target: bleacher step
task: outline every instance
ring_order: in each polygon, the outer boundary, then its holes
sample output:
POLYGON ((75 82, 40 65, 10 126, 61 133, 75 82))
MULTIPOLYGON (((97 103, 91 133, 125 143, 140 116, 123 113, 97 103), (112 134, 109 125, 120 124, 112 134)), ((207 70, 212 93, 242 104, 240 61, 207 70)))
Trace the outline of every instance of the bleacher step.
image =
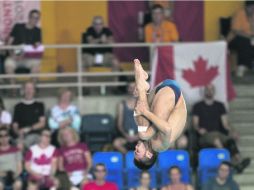
POLYGON ((229 115, 229 119, 231 122, 232 123, 246 123, 253 122, 254 124, 254 110, 232 110, 229 115))
POLYGON ((254 103, 253 98, 248 98, 250 97, 245 98, 245 97, 243 98, 238 98, 230 103, 230 110, 248 110, 252 109, 253 111, 254 107, 254 103))
POLYGON ((246 185, 251 186, 252 184, 252 190, 253 190, 253 179, 250 174, 246 173, 242 173, 244 174, 239 174, 234 176, 234 178, 240 186, 246 185))
POLYGON ((253 85, 235 85, 236 93, 237 93, 237 97, 254 97, 254 94, 253 85))

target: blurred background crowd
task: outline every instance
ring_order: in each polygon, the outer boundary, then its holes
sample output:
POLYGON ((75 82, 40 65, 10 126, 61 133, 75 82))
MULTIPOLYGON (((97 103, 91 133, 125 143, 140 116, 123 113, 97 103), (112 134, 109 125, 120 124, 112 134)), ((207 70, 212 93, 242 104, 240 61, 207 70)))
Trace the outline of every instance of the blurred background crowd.
MULTIPOLYGON (((249 190, 253 188, 254 166, 250 161, 254 157, 252 144, 254 104, 253 72, 254 60, 254 1, 211 2, 203 1, 191 2, 165 1, 114 2, 110 1, 96 2, 25 2, 31 5, 18 10, 10 6, 18 6, 21 1, 1 1, 0 14, 7 16, 11 11, 22 12, 23 22, 17 19, 19 15, 13 16, 12 21, 3 19, 0 36, 0 112, 0 190, 68 190, 72 189, 97 190, 135 189, 140 190, 156 189, 169 190, 190 190, 194 189, 207 190, 249 190), (132 163, 134 150, 138 140, 137 127, 132 114, 137 100, 134 96, 135 84, 132 72, 132 60, 137 57, 142 61, 145 69, 150 72, 151 84, 154 75, 163 76, 153 71, 155 48, 180 43, 184 46, 190 42, 206 43, 220 40, 226 44, 225 65, 227 71, 224 77, 227 84, 233 84, 230 97, 224 94, 225 99, 220 99, 223 93, 230 93, 227 85, 223 92, 211 78, 205 83, 199 84, 198 97, 188 103, 188 121, 184 132, 170 149, 160 156, 155 166, 148 171, 139 171, 132 163), (79 45, 77 52, 72 49, 71 44, 79 45), (74 78, 57 77, 65 73, 74 78), (40 73, 53 73, 43 78, 40 73), (64 44, 68 46, 59 48, 52 46, 64 44), (76 75, 80 86, 74 85, 76 75), (151 45, 150 51, 141 44, 151 45), (116 46, 124 43, 120 48, 116 46)), ((202 57, 195 63, 197 80, 202 82, 212 74, 197 65, 205 63, 202 57)), ((158 49, 158 62, 163 62, 163 56, 158 49)), ((189 87, 194 89, 198 82, 194 81, 189 87)), ((216 70, 214 76, 221 74, 222 70, 216 70)), ((159 69, 166 70, 170 65, 165 65, 159 69)), ((213 52, 207 52, 210 56, 214 56, 213 52)))

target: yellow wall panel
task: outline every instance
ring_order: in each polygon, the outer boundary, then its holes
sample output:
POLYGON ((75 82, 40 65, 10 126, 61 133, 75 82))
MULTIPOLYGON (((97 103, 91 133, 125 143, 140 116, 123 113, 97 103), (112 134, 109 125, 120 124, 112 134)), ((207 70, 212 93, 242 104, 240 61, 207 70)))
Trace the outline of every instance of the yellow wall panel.
POLYGON ((236 10, 237 10, 243 6, 243 1, 216 1, 206 0, 204 3, 204 25, 205 29, 204 36, 206 41, 218 40, 219 38, 219 18, 221 17, 225 17, 232 16, 236 10))
MULTIPOLYGON (((55 3, 52 1, 41 1, 41 22, 43 38, 43 43, 46 44, 55 44, 56 40, 55 19, 55 3)), ((57 65, 56 56, 57 51, 54 49, 46 49, 42 62, 42 72, 55 72, 56 67, 57 65)))

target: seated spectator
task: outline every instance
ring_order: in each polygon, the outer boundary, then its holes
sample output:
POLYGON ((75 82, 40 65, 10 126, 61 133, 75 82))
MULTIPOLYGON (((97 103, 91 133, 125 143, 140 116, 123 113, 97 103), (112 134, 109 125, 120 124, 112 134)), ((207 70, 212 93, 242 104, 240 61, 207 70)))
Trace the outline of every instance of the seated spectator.
POLYGON ((162 190, 193 190, 193 188, 190 184, 186 184, 182 182, 181 181, 181 171, 179 167, 178 166, 174 166, 170 168, 169 171, 170 184, 162 188, 162 190))
POLYGON ((54 185, 49 189, 52 190, 78 190, 78 188, 74 186, 73 187, 70 181, 66 172, 58 172, 55 177, 54 180, 54 185))
POLYGON ((145 27, 145 42, 174 42, 179 40, 179 36, 176 25, 173 23, 169 21, 164 19, 163 11, 163 7, 161 5, 157 5, 157 4, 152 7, 152 23, 147 24, 145 27))
POLYGON ((27 148, 31 145, 37 143, 39 134, 41 129, 45 127, 45 121, 46 121, 45 117, 44 104, 35 100, 36 87, 34 83, 30 81, 28 81, 23 85, 21 89, 23 96, 24 99, 19 103, 15 105, 14 112, 13 125, 13 129, 16 135, 19 139, 22 145, 23 143, 26 148, 27 148))
POLYGON ((16 147, 11 145, 10 142, 10 138, 9 131, 7 128, 3 127, 1 128, 0 129, 0 190, 2 190, 6 187, 12 187, 13 190, 22 190, 22 182, 19 177, 20 177, 22 170, 22 155, 20 150, 16 147))
POLYGON ((4 103, 1 97, 0 98, 0 127, 3 126, 8 126, 10 125, 12 121, 12 117, 10 113, 7 111, 5 109, 4 103))
POLYGON ((114 140, 113 144, 115 149, 125 154, 127 151, 134 150, 137 142, 138 141, 137 128, 133 115, 134 111, 134 108, 136 104, 136 98, 134 97, 135 85, 135 84, 136 83, 132 82, 128 84, 128 97, 124 100, 118 105, 117 116, 117 128, 120 134, 120 137, 118 137, 114 140))
POLYGON ((142 171, 140 177, 140 184, 139 186, 135 188, 131 188, 130 190, 155 190, 157 189, 153 188, 150 187, 151 179, 150 173, 147 171, 142 171))
POLYGON ((245 7, 241 9, 236 12, 232 19, 231 26, 231 31, 229 35, 228 36, 229 48, 237 53, 237 62, 238 66, 236 75, 239 77, 243 77, 245 72, 247 68, 253 68, 254 65, 252 65, 254 60, 254 29, 252 25, 253 25, 254 19, 254 2, 252 1, 246 1, 245 3, 245 7))
POLYGON ((200 136, 199 140, 199 144, 200 144, 202 148, 210 147, 223 148, 227 148, 230 152, 233 160, 236 166, 237 171, 240 173, 250 164, 250 158, 242 159, 235 140, 236 134, 234 130, 230 126, 227 117, 227 113, 224 104, 215 100, 214 101, 215 89, 213 85, 206 85, 204 93, 204 100, 197 103, 193 106, 193 126, 196 131, 200 136))
POLYGON ((83 190, 116 190, 118 189, 117 185, 111 182, 106 181, 106 175, 107 173, 105 165, 101 163, 97 163, 94 169, 94 172, 95 180, 84 185, 82 189, 83 190))
MULTIPOLYGON (((25 44, 32 45, 36 46, 36 47, 40 45, 42 41, 41 36, 41 30, 37 25, 39 21, 40 17, 40 12, 37 10, 30 10, 28 18, 28 22, 26 23, 21 23, 15 24, 10 34, 10 36, 8 40, 7 45, 18 45, 25 44)), ((30 58, 25 58, 23 52, 20 50, 10 51, 10 55, 5 61, 5 71, 7 74, 11 74, 15 73, 16 68, 21 68, 19 67, 30 69, 32 73, 38 73, 40 69, 40 59, 30 58)), ((12 79, 10 83, 14 83, 16 79, 12 79)))
POLYGON ((48 119, 48 124, 50 128, 53 133, 52 139, 52 143, 56 146, 59 147, 59 145, 57 141, 57 136, 59 129, 66 127, 70 127, 74 128, 77 132, 79 132, 81 123, 81 117, 79 113, 78 108, 73 104, 72 103, 73 95, 72 93, 69 89, 65 88, 61 88, 59 92, 58 100, 58 104, 53 107, 50 112, 49 121, 48 119))
POLYGON ((82 183, 87 181, 89 177, 89 172, 92 166, 92 161, 91 154, 86 144, 82 143, 79 142, 79 137, 75 129, 69 127, 65 127, 60 130, 58 134, 58 139, 61 146, 59 154, 59 167, 60 171, 64 171, 68 174, 69 178, 73 185, 78 186, 82 183))
POLYGON ((70 127, 74 128, 77 132, 79 132, 81 123, 81 118, 78 109, 75 105, 72 104, 72 92, 68 89, 64 88, 60 90, 58 98, 58 104, 54 106, 51 110, 50 116, 49 119, 49 126, 52 131, 58 130, 59 128, 70 127))
POLYGON ((53 184, 53 178, 55 173, 57 169, 57 152, 56 148, 52 145, 50 144, 50 140, 51 134, 50 130, 45 128, 41 132, 39 143, 34 145, 30 147, 25 156, 25 166, 26 170, 28 173, 29 179, 35 181, 39 184, 40 188, 50 188, 53 184))
MULTIPOLYGON (((112 70, 115 71, 119 70, 119 63, 115 56, 114 56, 112 52, 112 48, 108 47, 104 47, 106 48, 88 48, 90 49, 84 48, 83 51, 83 59, 84 69, 87 69, 94 64, 101 65, 109 66, 112 67, 112 70)), ((94 16, 92 26, 89 27, 83 35, 82 39, 82 43, 85 44, 106 44, 113 43, 113 35, 112 31, 108 28, 104 26, 104 22, 102 17, 100 16, 94 16)))
POLYGON ((202 186, 202 190, 223 190, 227 189, 234 190, 239 190, 239 188, 238 184, 234 181, 230 175, 231 169, 231 164, 228 162, 225 161, 221 163, 218 169, 218 173, 217 176, 211 179, 205 184, 202 186))

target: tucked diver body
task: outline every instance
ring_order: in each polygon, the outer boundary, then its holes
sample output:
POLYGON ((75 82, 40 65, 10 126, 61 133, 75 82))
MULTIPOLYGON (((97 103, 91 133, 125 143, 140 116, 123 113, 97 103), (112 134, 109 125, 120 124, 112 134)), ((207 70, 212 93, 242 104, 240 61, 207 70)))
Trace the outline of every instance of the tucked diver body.
POLYGON ((147 73, 143 69, 139 61, 140 60, 135 59, 134 62, 136 86, 137 91, 136 93, 138 97, 137 104, 135 110, 135 119, 137 123, 138 127, 138 133, 140 140, 136 145, 134 162, 137 167, 141 169, 149 169, 155 163, 157 156, 159 152, 167 150, 177 139, 180 136, 184 129, 187 117, 187 111, 184 98, 182 94, 179 86, 176 81, 168 79, 162 82, 153 89, 148 93, 147 93, 150 87, 148 82, 146 81, 148 77, 147 73))

